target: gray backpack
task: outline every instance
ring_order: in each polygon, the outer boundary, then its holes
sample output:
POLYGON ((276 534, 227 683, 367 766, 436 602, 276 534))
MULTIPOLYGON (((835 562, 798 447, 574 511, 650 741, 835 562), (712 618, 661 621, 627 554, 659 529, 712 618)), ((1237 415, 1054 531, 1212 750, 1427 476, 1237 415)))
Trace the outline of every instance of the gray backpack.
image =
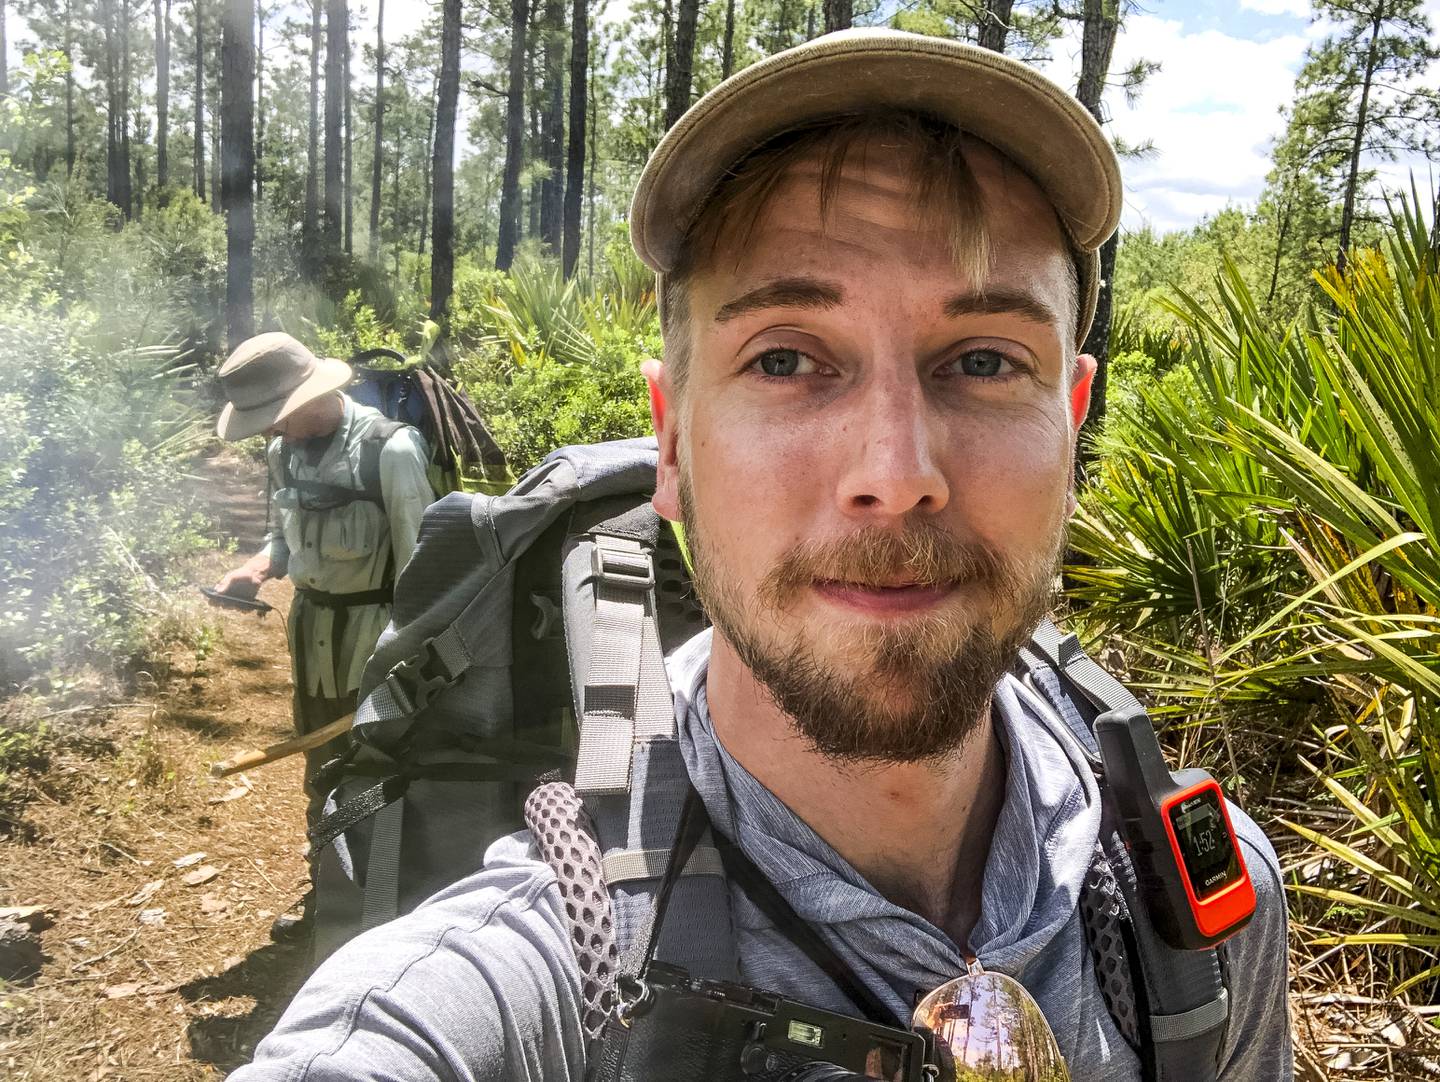
MULTIPOLYGON (((316 783, 330 791, 326 818, 314 829, 317 955, 322 958, 356 933, 383 923, 479 868, 490 842, 526 826, 557 874, 582 975, 587 1036, 596 1039, 611 1008, 617 974, 637 971, 647 951, 709 979, 735 980, 737 963, 722 839, 702 838, 674 885, 657 944, 650 943, 653 897, 665 871, 691 787, 680 752, 663 656, 706 626, 675 540, 651 507, 657 454, 653 439, 556 450, 503 497, 453 493, 427 510, 415 553, 397 580, 392 618, 364 672, 351 752, 327 766, 316 783)), ((1146 919, 1135 876, 1107 800, 1107 819, 1080 902, 1097 979, 1116 1026, 1157 1082, 1215 1078, 1228 1015, 1221 949, 1179 952, 1165 945, 1146 919)), ((1022 655, 1019 673, 1076 737, 1105 788, 1092 726, 1099 712, 1136 703, 1130 694, 1084 655, 1075 639, 1045 624, 1022 655)))

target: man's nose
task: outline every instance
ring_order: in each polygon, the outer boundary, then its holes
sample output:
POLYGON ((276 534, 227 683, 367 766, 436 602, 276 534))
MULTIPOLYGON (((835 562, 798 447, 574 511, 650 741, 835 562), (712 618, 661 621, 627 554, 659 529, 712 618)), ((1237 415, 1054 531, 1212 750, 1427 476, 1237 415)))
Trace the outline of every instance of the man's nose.
POLYGON ((944 437, 916 374, 910 372, 874 378, 857 398, 852 423, 846 426, 848 446, 839 451, 847 460, 837 495, 845 513, 884 518, 902 517, 913 511, 936 513, 948 504, 949 487, 939 456, 944 437))

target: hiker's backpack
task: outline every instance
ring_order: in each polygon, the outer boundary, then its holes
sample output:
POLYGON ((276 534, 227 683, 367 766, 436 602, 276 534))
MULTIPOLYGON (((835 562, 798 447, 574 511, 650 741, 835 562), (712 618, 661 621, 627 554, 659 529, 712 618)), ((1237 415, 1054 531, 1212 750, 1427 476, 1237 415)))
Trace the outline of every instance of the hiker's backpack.
POLYGON ((428 363, 410 364, 403 355, 386 347, 359 351, 349 359, 355 375, 345 391, 357 402, 377 409, 388 418, 416 427, 431 450, 431 483, 438 496, 467 487, 487 488, 487 483, 508 482, 507 460, 463 388, 428 363), (398 367, 377 367, 376 361, 394 362, 398 367))
MULTIPOLYGON (((705 627, 677 543, 651 507, 657 455, 653 439, 557 450, 504 496, 453 493, 428 509, 414 556, 399 578, 392 618, 363 674, 351 753, 326 767, 317 783, 332 789, 325 818, 310 835, 318 858, 316 951, 322 958, 356 933, 383 923, 481 867, 489 843, 526 825, 559 879, 582 976, 585 1032, 593 1040, 610 1009, 616 971, 633 970, 691 786, 677 741, 675 712, 662 657, 705 627)), ((1198 1082, 1215 1077, 1228 1014, 1224 976, 1218 951, 1176 951, 1163 944, 1147 919, 1109 800, 1080 907, 1097 979, 1116 1028, 1136 1050, 1150 1080, 1198 1082)), ((707 978, 736 980, 736 951, 722 845, 706 838, 690 857, 669 900, 657 956, 707 978)), ((1023 653, 1018 676, 1051 707, 1053 727, 1067 729, 1099 776, 1102 771, 1092 728, 1095 714, 1136 700, 1048 623, 1023 653)))

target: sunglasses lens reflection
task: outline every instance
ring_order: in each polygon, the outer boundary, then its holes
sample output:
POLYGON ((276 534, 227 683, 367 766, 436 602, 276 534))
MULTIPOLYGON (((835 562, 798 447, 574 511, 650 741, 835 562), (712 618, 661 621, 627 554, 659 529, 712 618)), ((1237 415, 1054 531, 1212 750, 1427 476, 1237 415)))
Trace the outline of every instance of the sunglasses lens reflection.
POLYGON ((941 1064, 941 1082, 1069 1082, 1069 1074, 1048 1023, 1031 995, 1015 979, 992 972, 979 972, 957 978, 929 993, 914 1011, 913 1024, 933 1032, 941 1064))

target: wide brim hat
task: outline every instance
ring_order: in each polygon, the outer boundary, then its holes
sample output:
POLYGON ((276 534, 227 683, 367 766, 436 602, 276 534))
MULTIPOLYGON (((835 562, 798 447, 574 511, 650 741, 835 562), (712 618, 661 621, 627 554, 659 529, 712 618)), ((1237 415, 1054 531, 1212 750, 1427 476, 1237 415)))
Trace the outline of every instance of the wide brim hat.
POLYGON ((961 42, 884 29, 854 29, 828 34, 760 61, 719 84, 691 107, 660 141, 644 169, 631 206, 630 225, 633 247, 644 262, 661 276, 677 267, 688 232, 726 175, 747 155, 776 136, 830 117, 842 117, 889 107, 930 116, 986 142, 1027 173, 1052 204, 1073 251, 1079 277, 1080 308, 1076 344, 1082 343, 1093 319, 1100 281, 1098 250, 1117 228, 1122 208, 1121 178, 1115 151, 1095 120, 1074 96, 1031 67, 992 51, 961 42))
POLYGON ((247 339, 234 350, 217 372, 227 402, 217 422, 217 435, 228 441, 240 440, 262 433, 305 404, 345 386, 352 378, 352 369, 344 361, 318 357, 292 336, 279 332, 270 332, 247 339))

